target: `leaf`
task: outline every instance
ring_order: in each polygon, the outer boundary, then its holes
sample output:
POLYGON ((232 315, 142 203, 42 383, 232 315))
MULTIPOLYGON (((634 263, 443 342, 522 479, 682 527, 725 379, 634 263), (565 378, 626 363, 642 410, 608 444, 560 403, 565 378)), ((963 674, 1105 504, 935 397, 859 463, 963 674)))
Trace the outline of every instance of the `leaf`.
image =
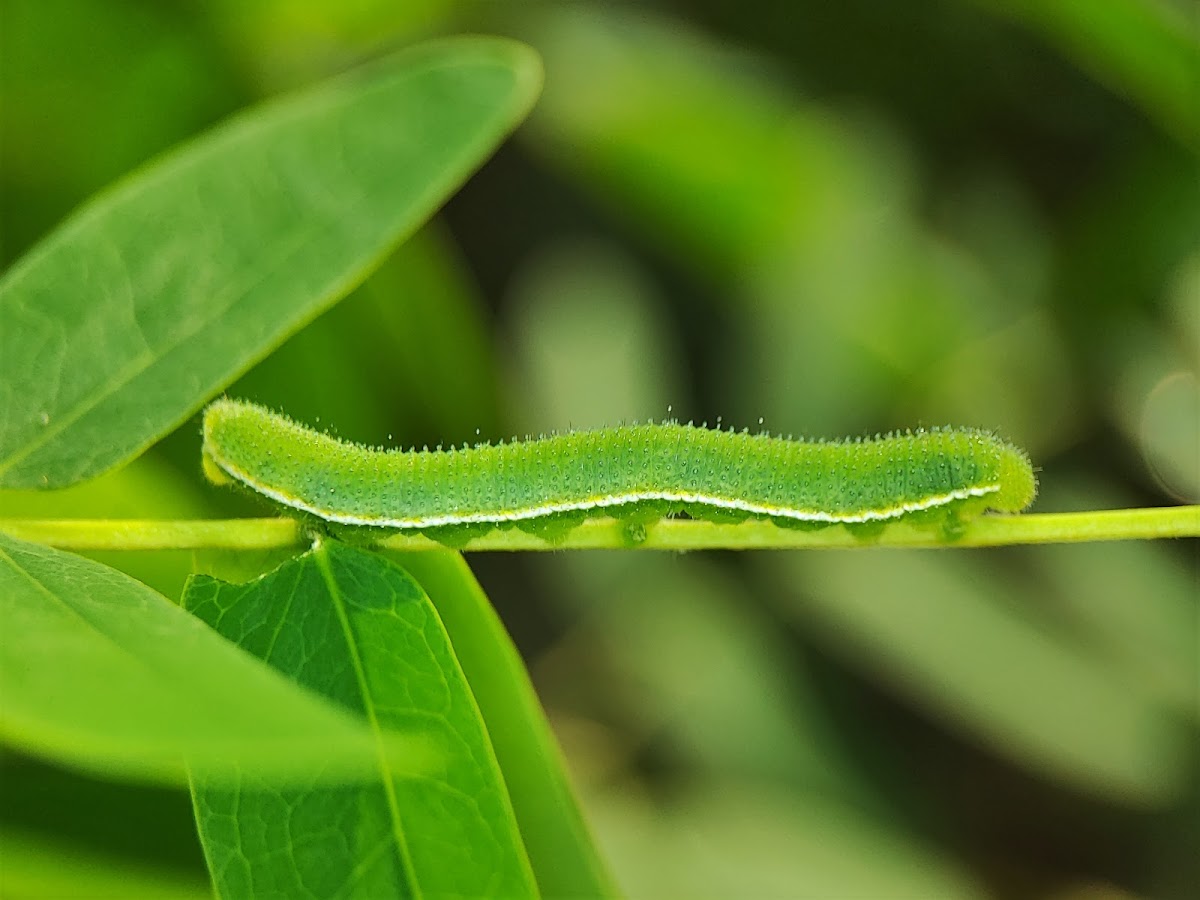
POLYGON ((537 58, 524 46, 502 39, 468 38, 421 45, 292 97, 245 113, 154 164, 84 207, 15 265, 0 284, 0 486, 57 488, 90 477, 131 458, 189 417, 204 401, 355 286, 383 257, 433 213, 525 115, 540 86, 537 58))
POLYGON ((613 881, 598 853, 571 787, 561 751, 516 648, 479 584, 460 554, 440 551, 391 554, 418 580, 436 607, 486 723, 539 888, 544 896, 581 898, 618 896, 613 881))
POLYGON ((283 672, 368 720, 373 728, 422 729, 444 755, 443 769, 424 777, 408 777, 381 763, 374 784, 284 791, 268 780, 249 778, 232 788, 195 784, 194 799, 201 838, 220 895, 233 897, 536 896, 537 891, 499 768, 473 696, 430 599, 404 570, 380 556, 329 541, 260 579, 236 586, 205 576, 192 579, 183 603, 218 631, 283 672))
POLYGON ((185 783, 188 768, 216 782, 233 777, 233 770, 265 772, 278 779, 357 776, 374 766, 379 753, 386 751, 396 764, 420 762, 414 748, 406 758, 390 736, 384 747, 360 724, 320 698, 299 689, 229 643, 147 587, 114 570, 76 556, 0 535, 0 619, 5 625, 0 651, 0 738, 25 751, 104 774, 185 783))
MULTIPOLYGON (((220 511, 221 494, 205 489, 193 472, 191 478, 164 462, 160 454, 147 453, 127 465, 84 483, 56 491, 23 490, 13 491, 0 490, 0 517, 40 519, 155 519, 159 520, 216 518, 220 511)), ((123 572, 169 598, 178 597, 192 568, 192 551, 180 550, 151 553, 114 550, 82 553, 86 557, 123 572)))

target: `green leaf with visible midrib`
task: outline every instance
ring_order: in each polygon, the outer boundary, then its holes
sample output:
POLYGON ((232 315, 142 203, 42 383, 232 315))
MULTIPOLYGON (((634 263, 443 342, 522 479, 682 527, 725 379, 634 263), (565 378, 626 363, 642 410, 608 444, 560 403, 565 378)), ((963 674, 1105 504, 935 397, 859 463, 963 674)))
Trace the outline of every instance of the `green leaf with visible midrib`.
POLYGON ((571 787, 563 756, 515 645, 461 554, 441 551, 389 554, 418 580, 437 608, 486 721, 533 870, 542 894, 575 898, 612 898, 620 894, 597 849, 571 787))
POLYGON ((359 777, 374 771, 380 741, 359 723, 319 697, 302 690, 225 641, 152 590, 115 570, 76 556, 0 535, 0 739, 29 752, 103 774, 185 783, 188 767, 214 782, 253 770, 280 780, 301 778, 306 784, 316 777, 359 777))
POLYGON ((538 892, 486 728, 435 609, 421 588, 403 569, 379 556, 330 541, 246 585, 230 585, 207 576, 195 576, 185 593, 184 604, 221 633, 281 671, 363 717, 375 727, 421 731, 445 759, 441 770, 415 779, 381 765, 376 783, 288 791, 261 779, 248 779, 236 788, 194 785, 194 798, 201 837, 219 894, 231 897, 368 897, 397 896, 536 897, 538 892))
POLYGON ((188 418, 202 403, 353 287, 400 241, 430 216, 526 114, 540 88, 540 67, 531 50, 508 40, 465 37, 422 45, 284 100, 246 112, 166 157, 83 208, 14 266, 0 282, 0 487, 60 487, 87 478, 129 459, 188 418))
POLYGON ((488 727, 495 752, 504 774, 514 810, 539 888, 546 897, 596 898, 619 897, 619 893, 595 845, 571 787, 564 759, 517 649, 461 554, 447 551, 388 554, 417 579, 435 604, 488 727))

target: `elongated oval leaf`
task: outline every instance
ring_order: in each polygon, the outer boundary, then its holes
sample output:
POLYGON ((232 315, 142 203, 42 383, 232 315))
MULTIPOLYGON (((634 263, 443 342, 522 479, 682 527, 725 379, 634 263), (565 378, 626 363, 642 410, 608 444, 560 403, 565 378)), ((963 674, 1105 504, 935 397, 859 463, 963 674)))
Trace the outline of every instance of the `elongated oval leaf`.
POLYGON ((188 417, 208 398, 360 282, 387 252, 428 218, 527 113, 540 86, 538 59, 525 46, 501 39, 469 38, 422 45, 293 97, 246 112, 163 159, 86 206, 29 253, 0 282, 0 487, 62 487, 127 461, 188 417))
POLYGON ((598 852, 571 787, 562 754, 518 652, 485 593, 460 554, 446 551, 389 554, 418 580, 435 605, 488 729, 539 888, 545 897, 602 898, 620 896, 614 882, 598 852))
POLYGON ((267 780, 249 777, 239 785, 213 787, 200 778, 193 788, 200 834, 219 895, 233 897, 289 896, 388 897, 394 896, 537 897, 538 891, 485 725, 435 608, 421 588, 404 570, 380 556, 329 541, 254 582, 234 586, 203 575, 192 579, 183 603, 227 637, 302 684, 313 688, 379 728, 422 729, 445 757, 441 770, 412 778, 381 761, 374 784, 285 790, 267 780))
MULTIPOLYGON (((251 771, 283 781, 301 777, 307 784, 320 775, 341 779, 372 774, 382 751, 400 768, 401 760, 391 735, 384 741, 337 707, 283 679, 147 587, 114 570, 74 555, 0 536, 0 740, 56 761, 106 774, 185 783, 188 769, 216 783, 251 771)), ((420 750, 409 762, 428 762, 428 753, 420 750)))

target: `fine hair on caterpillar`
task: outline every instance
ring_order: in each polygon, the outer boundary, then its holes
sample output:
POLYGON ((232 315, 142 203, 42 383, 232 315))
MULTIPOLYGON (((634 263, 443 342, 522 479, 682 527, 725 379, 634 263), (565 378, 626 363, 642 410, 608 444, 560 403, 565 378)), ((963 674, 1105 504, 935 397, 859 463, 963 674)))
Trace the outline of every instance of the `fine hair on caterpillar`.
POLYGON ((1032 466, 1022 450, 986 431, 967 428, 937 428, 848 441, 799 441, 766 434, 717 430, 673 422, 637 424, 562 433, 526 441, 418 451, 370 449, 317 432, 253 403, 221 398, 205 410, 203 432, 205 470, 214 481, 233 481, 292 511, 342 526, 432 533, 465 528, 470 534, 508 525, 556 532, 594 515, 644 523, 675 513, 713 522, 763 517, 789 527, 880 526, 899 519, 952 526, 988 510, 1017 513, 1031 504, 1037 488, 1032 466))

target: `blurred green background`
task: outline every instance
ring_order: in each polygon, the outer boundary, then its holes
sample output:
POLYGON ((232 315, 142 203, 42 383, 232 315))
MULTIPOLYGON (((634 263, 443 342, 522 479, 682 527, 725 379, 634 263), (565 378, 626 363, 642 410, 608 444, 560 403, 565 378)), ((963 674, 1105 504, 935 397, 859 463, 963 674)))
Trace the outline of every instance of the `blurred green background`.
MULTIPOLYGON (((989 0, 575 3, 267 0, 0 0, 0 255, 7 266, 87 197, 166 148, 248 104, 422 38, 463 31, 507 34, 530 42, 546 60, 546 90, 530 121, 427 227, 361 288, 229 390, 372 444, 454 443, 667 415, 806 436, 842 436, 945 423, 990 427, 1030 450, 1043 480, 1036 511, 1199 502, 1200 470, 1200 12, 1186 0, 989 0)), ((522 651, 563 744, 599 842, 631 897, 1182 897, 1200 889, 1198 546, 1195 541, 979 551, 719 554, 581 553, 470 558, 522 651)), ((184 793, 90 780, 0 750, 0 876, 42 883, 47 896, 204 894, 204 869, 184 793)), ((258 514, 251 502, 205 486, 195 422, 122 471, 58 495, 4 494, 3 514, 154 517, 258 514)), ((192 559, 183 553, 101 557, 176 598, 192 559)))

